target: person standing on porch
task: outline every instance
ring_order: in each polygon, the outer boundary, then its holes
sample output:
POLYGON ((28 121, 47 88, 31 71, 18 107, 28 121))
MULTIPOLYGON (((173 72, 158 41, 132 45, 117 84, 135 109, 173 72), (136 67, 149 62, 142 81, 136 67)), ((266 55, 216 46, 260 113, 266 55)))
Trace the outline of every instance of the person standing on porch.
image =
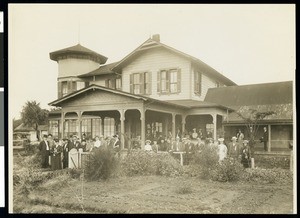
POLYGON ((145 145, 144 147, 145 151, 152 151, 151 141, 150 140, 146 140, 145 145))
POLYGON ((81 148, 81 145, 79 141, 78 140, 77 136, 75 135, 73 135, 73 147, 77 149, 78 152, 79 148, 81 148))
POLYGON ((267 147, 268 143, 268 140, 269 142, 267 127, 264 127, 263 130, 264 130, 263 135, 262 139, 261 137, 261 142, 265 143, 264 144, 264 150, 267 151, 268 151, 268 145, 267 147))
POLYGON ((237 135, 237 137, 238 143, 242 144, 244 139, 244 135, 241 130, 242 129, 239 129, 237 135))
POLYGON ((95 139, 95 141, 92 149, 96 149, 100 148, 101 144, 101 142, 99 136, 96 136, 95 139))

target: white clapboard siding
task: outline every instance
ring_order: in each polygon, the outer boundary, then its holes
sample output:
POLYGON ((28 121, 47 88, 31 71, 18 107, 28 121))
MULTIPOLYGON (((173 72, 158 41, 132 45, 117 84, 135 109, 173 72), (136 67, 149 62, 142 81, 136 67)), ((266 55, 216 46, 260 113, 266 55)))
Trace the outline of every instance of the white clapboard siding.
POLYGON ((189 60, 171 52, 165 49, 159 48, 155 49, 152 49, 142 54, 131 62, 126 66, 122 70, 122 87, 123 91, 130 92, 130 74, 134 73, 145 72, 151 72, 152 80, 152 94, 148 96, 154 98, 161 100, 189 99, 191 97, 190 93, 191 89, 190 83, 191 83, 190 77, 191 73, 190 61, 189 60), (157 92, 157 71, 164 69, 170 69, 173 68, 179 68, 181 71, 181 91, 180 93, 165 95, 159 95, 157 92))

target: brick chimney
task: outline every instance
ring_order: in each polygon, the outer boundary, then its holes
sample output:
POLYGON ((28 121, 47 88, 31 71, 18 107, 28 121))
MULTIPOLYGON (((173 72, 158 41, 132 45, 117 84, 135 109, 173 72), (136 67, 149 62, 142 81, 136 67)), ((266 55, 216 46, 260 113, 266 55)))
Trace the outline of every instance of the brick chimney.
POLYGON ((155 34, 153 35, 152 36, 152 40, 159 42, 160 42, 160 35, 159 34, 155 34))

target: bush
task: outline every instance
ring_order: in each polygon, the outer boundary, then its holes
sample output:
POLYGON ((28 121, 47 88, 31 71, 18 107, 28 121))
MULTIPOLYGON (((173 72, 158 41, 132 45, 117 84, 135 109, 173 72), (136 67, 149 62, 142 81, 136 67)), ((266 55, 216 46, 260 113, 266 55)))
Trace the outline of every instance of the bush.
POLYGON ((76 179, 80 178, 81 174, 82 174, 82 170, 81 169, 71 168, 72 169, 68 169, 68 174, 71 178, 76 179))
POLYGON ((284 156, 268 156, 256 155, 255 158, 255 165, 259 167, 260 168, 278 168, 289 169, 290 165, 290 157, 284 156))
POLYGON ((90 155, 88 159, 86 160, 85 165, 85 171, 84 176, 88 181, 92 181, 100 179, 105 179, 103 180, 109 179, 117 167, 118 161, 115 156, 115 154, 113 150, 109 148, 98 148, 100 149, 95 149, 90 155))
POLYGON ((293 173, 288 170, 281 169, 277 168, 269 169, 265 169, 257 168, 253 169, 247 168, 244 172, 242 176, 242 180, 250 182, 248 181, 263 183, 269 183, 288 184, 292 184, 293 180, 293 173))
POLYGON ((209 176, 209 172, 217 166, 218 164, 219 157, 217 151, 218 151, 216 146, 212 146, 206 145, 205 147, 204 145, 200 151, 201 152, 196 152, 193 156, 191 162, 192 165, 197 165, 199 172, 202 178, 208 178, 209 176))
POLYGON ((127 176, 142 175, 154 175, 171 176, 175 176, 180 175, 183 171, 182 167, 177 160, 174 159, 170 154, 166 153, 159 154, 145 151, 141 150, 136 150, 138 151, 133 151, 125 157, 122 161, 122 170, 127 176))
POLYGON ((209 178, 215 181, 225 182, 229 181, 229 182, 233 181, 237 181, 242 175, 243 170, 244 172, 244 168, 243 166, 240 162, 235 159, 231 158, 226 158, 219 164, 215 165, 215 167, 210 171, 209 172, 209 178))

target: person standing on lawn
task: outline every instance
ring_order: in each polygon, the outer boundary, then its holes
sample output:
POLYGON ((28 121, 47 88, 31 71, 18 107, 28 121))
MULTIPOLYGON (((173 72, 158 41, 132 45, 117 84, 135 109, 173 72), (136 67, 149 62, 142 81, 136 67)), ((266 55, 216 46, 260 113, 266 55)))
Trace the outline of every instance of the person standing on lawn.
POLYGON ((42 168, 46 168, 49 167, 49 163, 50 149, 49 143, 47 139, 48 139, 48 136, 46 135, 43 136, 43 141, 41 141, 39 145, 39 149, 41 154, 41 164, 42 168))
POLYGON ((56 138, 55 137, 53 146, 50 151, 51 157, 51 169, 53 170, 57 170, 62 169, 61 160, 61 155, 62 149, 61 142, 56 138))
POLYGON ((249 168, 250 164, 250 157, 249 144, 248 146, 249 141, 248 140, 244 140, 243 142, 243 146, 241 150, 241 163, 243 164, 244 168, 249 168))
POLYGON ((230 143, 228 145, 228 156, 232 158, 238 159, 240 155, 240 145, 237 141, 237 137, 233 136, 230 143))
POLYGON ((70 149, 69 148, 69 140, 66 138, 64 138, 63 141, 62 151, 63 155, 63 168, 67 168, 68 166, 68 157, 69 159, 68 154, 70 149))
POLYGON ((221 163, 227 156, 227 150, 228 150, 225 144, 224 143, 224 138, 220 138, 218 139, 219 143, 218 147, 219 159, 219 163, 221 163))

